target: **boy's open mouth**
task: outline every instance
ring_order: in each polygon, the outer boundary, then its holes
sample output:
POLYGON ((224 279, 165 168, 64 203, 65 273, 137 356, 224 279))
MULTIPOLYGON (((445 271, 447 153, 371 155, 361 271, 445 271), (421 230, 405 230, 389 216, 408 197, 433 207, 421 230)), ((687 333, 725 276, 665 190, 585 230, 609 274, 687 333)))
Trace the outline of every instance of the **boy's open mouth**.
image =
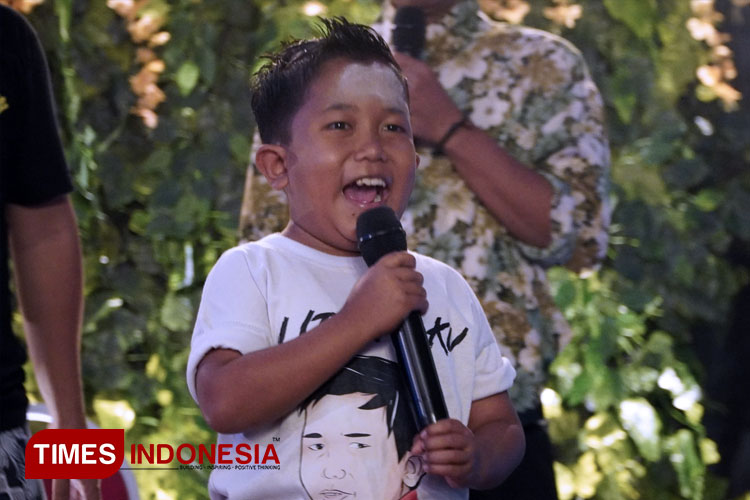
POLYGON ((387 182, 383 178, 377 177, 362 177, 345 186, 343 190, 345 197, 349 200, 360 205, 365 205, 373 203, 378 203, 383 201, 387 192, 388 188, 387 182))

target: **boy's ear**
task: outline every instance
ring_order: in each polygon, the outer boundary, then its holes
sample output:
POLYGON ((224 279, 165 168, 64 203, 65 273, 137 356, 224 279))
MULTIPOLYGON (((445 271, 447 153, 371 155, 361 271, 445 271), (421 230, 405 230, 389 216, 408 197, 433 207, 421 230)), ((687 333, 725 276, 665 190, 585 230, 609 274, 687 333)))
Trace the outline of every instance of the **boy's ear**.
POLYGON ((287 168, 286 167, 287 153, 286 149, 282 146, 274 144, 263 144, 257 151, 255 157, 256 168, 264 175, 271 187, 277 190, 283 190, 288 184, 287 168))

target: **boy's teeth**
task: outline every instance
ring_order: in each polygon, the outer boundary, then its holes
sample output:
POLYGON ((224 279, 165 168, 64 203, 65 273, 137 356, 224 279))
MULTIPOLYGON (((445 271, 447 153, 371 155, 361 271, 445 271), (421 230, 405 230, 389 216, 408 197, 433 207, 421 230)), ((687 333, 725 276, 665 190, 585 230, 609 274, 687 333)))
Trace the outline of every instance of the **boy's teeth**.
POLYGON ((356 186, 378 186, 385 187, 386 185, 383 179, 377 178, 361 178, 356 180, 356 186))
POLYGON ((381 194, 379 192, 374 199, 373 202, 381 202, 382 200, 381 194))

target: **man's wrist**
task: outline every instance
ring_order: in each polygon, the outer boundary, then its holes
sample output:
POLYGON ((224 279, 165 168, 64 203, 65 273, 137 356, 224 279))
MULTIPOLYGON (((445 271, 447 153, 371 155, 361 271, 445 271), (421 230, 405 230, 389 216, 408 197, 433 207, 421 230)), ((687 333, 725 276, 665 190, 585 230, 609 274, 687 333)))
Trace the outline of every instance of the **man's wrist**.
POLYGON ((459 120, 455 121, 446 131, 441 138, 435 145, 433 149, 433 155, 443 155, 445 146, 449 140, 453 137, 456 132, 463 127, 468 127, 470 122, 467 116, 462 116, 459 120))

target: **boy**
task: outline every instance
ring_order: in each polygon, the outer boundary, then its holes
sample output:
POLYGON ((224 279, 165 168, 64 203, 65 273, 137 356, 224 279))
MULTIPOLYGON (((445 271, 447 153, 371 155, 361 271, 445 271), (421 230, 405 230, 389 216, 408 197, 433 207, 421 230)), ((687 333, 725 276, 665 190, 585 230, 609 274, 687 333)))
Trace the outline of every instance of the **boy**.
MULTIPOLYGON (((221 257, 207 279, 192 341, 187 373, 190 390, 221 444, 274 444, 279 459, 280 469, 215 470, 208 485, 213 498, 292 499, 309 497, 300 480, 300 437, 304 422, 296 407, 358 354, 395 360, 388 336, 412 310, 421 310, 433 341, 433 354, 451 418, 432 424, 415 437, 410 453, 421 457, 426 475, 416 489, 419 499, 467 498, 468 487, 485 488, 501 482, 519 461, 524 448, 521 428, 506 392, 515 374, 507 359, 502 358, 480 306, 467 283, 452 269, 434 260, 406 252, 389 253, 368 269, 358 252, 355 233, 356 217, 369 208, 385 204, 402 215, 412 188, 418 161, 411 132, 406 84, 386 44, 371 29, 341 20, 326 22, 322 38, 288 45, 257 74, 252 105, 263 144, 256 153, 256 163, 273 187, 286 192, 291 220, 283 232, 230 250, 221 257)), ((350 498, 346 491, 329 491, 328 498, 350 498)))

